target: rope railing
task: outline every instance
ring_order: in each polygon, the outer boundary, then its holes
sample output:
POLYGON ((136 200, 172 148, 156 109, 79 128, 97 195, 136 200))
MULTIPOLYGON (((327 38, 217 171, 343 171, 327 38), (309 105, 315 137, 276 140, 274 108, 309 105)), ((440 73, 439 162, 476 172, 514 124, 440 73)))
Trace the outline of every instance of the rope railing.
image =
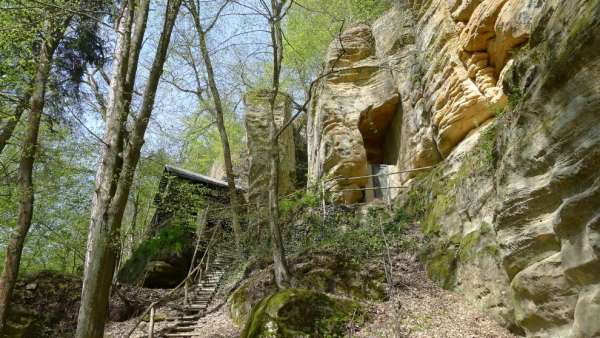
POLYGON ((326 183, 331 181, 352 180, 364 178, 378 177, 382 177, 394 175, 398 174, 415 172, 427 170, 431 169, 437 166, 438 165, 431 165, 433 166, 428 166, 419 168, 403 170, 389 173, 382 173, 369 175, 349 177, 336 176, 323 181, 323 183, 326 183))
MULTIPOLYGON (((316 190, 323 194, 323 192, 330 192, 333 187, 325 187, 325 183, 336 181, 350 181, 363 178, 379 177, 383 177, 405 173, 417 172, 435 168, 438 164, 435 165, 398 171, 387 173, 359 176, 346 177, 338 176, 322 180, 306 187, 306 188, 297 190, 287 195, 279 197, 278 200, 287 199, 297 194, 303 193, 310 190, 316 190)), ((356 188, 336 190, 333 192, 368 190, 387 189, 404 189, 410 187, 404 186, 398 186, 394 187, 372 187, 356 188)), ((213 212, 231 209, 234 207, 228 206, 224 207, 211 209, 213 212)), ((239 204, 238 207, 247 207, 255 204, 254 203, 239 204)))
POLYGON ((376 190, 395 189, 400 189, 404 188, 406 189, 411 187, 407 186, 398 186, 386 187, 380 186, 382 187, 373 187, 353 188, 337 190, 333 191, 335 192, 354 191, 363 191, 376 190))

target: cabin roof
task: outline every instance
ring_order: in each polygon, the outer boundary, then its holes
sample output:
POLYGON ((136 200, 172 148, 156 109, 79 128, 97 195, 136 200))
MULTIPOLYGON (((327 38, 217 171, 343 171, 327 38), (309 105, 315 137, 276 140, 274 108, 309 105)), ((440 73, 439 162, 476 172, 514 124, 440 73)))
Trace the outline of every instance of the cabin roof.
MULTIPOLYGON (((173 166, 169 165, 165 165, 165 171, 175 176, 195 182, 203 183, 207 185, 212 186, 223 188, 228 188, 227 182, 208 176, 200 174, 187 170, 173 166)), ((235 186, 239 190, 244 190, 238 185, 235 186)))

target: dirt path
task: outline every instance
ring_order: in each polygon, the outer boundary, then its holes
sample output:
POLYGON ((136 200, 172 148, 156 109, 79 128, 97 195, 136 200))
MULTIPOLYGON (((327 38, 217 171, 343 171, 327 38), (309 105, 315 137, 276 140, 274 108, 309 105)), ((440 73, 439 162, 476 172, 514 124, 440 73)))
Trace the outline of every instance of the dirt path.
POLYGON ((371 319, 356 333, 355 337, 373 338, 378 337, 394 338, 407 337, 450 337, 454 338, 475 337, 516 337, 492 319, 468 303, 460 295, 443 289, 434 284, 427 276, 425 271, 414 255, 406 254, 400 254, 395 257, 395 278, 397 282, 396 294, 388 302, 373 304, 371 312, 371 319))

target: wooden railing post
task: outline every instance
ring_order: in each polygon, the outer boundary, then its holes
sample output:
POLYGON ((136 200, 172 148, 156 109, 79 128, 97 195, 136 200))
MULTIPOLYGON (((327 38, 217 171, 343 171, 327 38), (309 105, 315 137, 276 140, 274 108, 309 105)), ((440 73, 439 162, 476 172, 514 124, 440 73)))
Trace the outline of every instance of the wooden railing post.
POLYGON ((154 324, 155 308, 153 305, 150 310, 150 315, 149 328, 149 332, 148 334, 149 338, 154 338, 154 324))

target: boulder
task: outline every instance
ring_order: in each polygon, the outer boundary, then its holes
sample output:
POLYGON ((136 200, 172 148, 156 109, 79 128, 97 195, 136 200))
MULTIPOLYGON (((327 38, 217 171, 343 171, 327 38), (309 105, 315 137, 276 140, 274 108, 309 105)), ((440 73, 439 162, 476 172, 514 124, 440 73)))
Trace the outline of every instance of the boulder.
MULTIPOLYGON (((349 298, 361 300, 380 300, 386 297, 384 273, 379 265, 358 265, 341 256, 325 252, 308 254, 290 259, 289 263, 292 274, 296 277, 296 286, 302 288, 349 298)), ((277 291, 271 269, 267 268, 250 275, 231 296, 228 301, 230 315, 236 325, 241 326, 246 322, 251 311, 260 300, 277 291)))
POLYGON ((267 296, 254 306, 247 322, 241 335, 242 338, 270 337, 309 337, 342 336, 346 331, 346 324, 351 321, 360 322, 363 317, 363 312, 360 305, 355 301, 333 297, 323 293, 302 289, 287 289, 267 296))

